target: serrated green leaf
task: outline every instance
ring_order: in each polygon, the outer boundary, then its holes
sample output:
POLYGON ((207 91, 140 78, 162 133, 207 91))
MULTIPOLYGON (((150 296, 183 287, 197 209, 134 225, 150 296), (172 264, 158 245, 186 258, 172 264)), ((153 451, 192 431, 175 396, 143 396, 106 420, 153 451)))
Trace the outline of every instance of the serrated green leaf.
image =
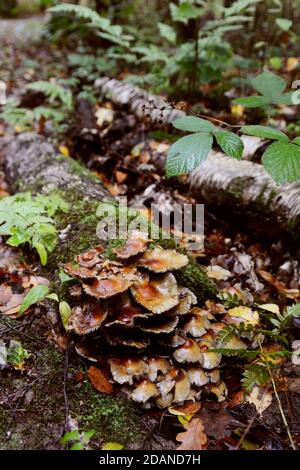
POLYGON ((207 120, 202 119, 194 116, 184 116, 186 117, 179 118, 172 122, 172 125, 176 128, 180 130, 191 132, 212 132, 215 128, 215 127, 212 123, 207 120))
POLYGON ((276 129, 267 126, 257 125, 249 125, 241 127, 241 132, 242 132, 248 135, 274 140, 277 140, 283 142, 288 142, 289 140, 287 136, 282 132, 276 129))
POLYGON ((222 149, 226 155, 228 155, 237 159, 241 159, 244 147, 243 143, 239 136, 238 136, 232 132, 226 131, 215 131, 214 135, 219 145, 222 149))
POLYGON ((300 181, 300 147, 292 143, 274 142, 267 148, 262 157, 263 164, 266 170, 277 183, 282 184, 287 182, 300 181))
POLYGON ((65 301, 61 301, 59 304, 59 310, 62 322, 65 329, 66 329, 67 324, 72 312, 70 305, 65 301))
POLYGON ((166 162, 166 175, 168 178, 190 172, 198 166, 207 158, 208 154, 211 149, 213 141, 212 135, 205 133, 196 133, 184 137, 180 139, 169 148, 169 150, 166 162))
POLYGON ((300 137, 296 137, 295 140, 294 138, 292 142, 295 144, 300 146, 300 137))
POLYGON ((233 101, 233 103, 242 105, 243 106, 251 108, 262 107, 267 105, 268 104, 268 100, 265 97, 256 95, 258 96, 243 97, 239 98, 238 98, 233 101))
POLYGON ((37 285, 30 290, 24 298, 18 313, 18 316, 20 316, 32 305, 45 299, 46 295, 48 294, 49 290, 48 286, 42 285, 37 285))
POLYGON ((291 20, 284 18, 276 18, 276 23, 279 27, 281 29, 284 31, 289 31, 293 23, 291 20))

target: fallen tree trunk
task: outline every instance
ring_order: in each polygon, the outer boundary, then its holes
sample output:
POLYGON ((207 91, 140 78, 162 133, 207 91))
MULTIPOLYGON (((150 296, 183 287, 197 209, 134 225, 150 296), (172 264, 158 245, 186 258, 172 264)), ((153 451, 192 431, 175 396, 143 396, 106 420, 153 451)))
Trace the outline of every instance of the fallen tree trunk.
MULTIPOLYGON (((265 145, 265 141, 247 136, 242 136, 245 147, 243 161, 239 162, 226 156, 221 152, 212 151, 206 161, 190 175, 189 181, 191 193, 213 211, 223 216, 235 217, 235 222, 240 222, 250 230, 273 238, 288 235, 289 240, 295 241, 299 240, 300 214, 300 182, 291 183, 278 187, 264 169, 262 165, 245 160, 251 160, 256 151, 265 145)), ((117 105, 121 106, 125 105, 140 118, 147 116, 150 121, 168 123, 186 114, 182 111, 174 109, 163 99, 121 81, 113 79, 104 78, 96 81, 96 85, 103 95, 117 105)))
MULTIPOLYGON (((68 213, 56 216, 56 223, 59 236, 59 242, 54 251, 50 254, 47 269, 54 273, 68 261, 73 261, 75 255, 80 254, 91 246, 99 245, 99 239, 97 235, 97 225, 99 221, 97 209, 101 202, 112 200, 112 197, 97 178, 88 170, 69 157, 60 156, 54 146, 48 143, 40 136, 34 133, 26 133, 13 137, 0 139, 0 151, 6 162, 6 172, 13 191, 30 191, 35 194, 40 192, 49 193, 53 191, 60 191, 62 196, 69 204, 68 213)), ((200 266, 191 261, 189 265, 178 271, 182 284, 190 287, 196 294, 201 301, 215 294, 215 288, 200 266)))

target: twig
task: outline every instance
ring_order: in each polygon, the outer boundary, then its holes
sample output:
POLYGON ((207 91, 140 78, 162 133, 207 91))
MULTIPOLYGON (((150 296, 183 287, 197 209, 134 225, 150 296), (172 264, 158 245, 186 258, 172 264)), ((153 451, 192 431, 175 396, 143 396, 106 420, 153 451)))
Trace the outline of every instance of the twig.
POLYGON ((65 356, 64 367, 63 386, 64 403, 65 407, 65 428, 66 432, 70 430, 69 427, 69 410, 67 394, 66 387, 67 377, 69 365, 68 353, 68 349, 66 349, 65 356))
POLYGON ((17 328, 12 326, 7 322, 3 319, 3 323, 10 329, 8 330, 12 330, 21 335, 22 335, 27 338, 31 340, 39 343, 43 345, 45 344, 40 340, 31 336, 26 333, 22 332, 24 331, 19 331, 17 328))

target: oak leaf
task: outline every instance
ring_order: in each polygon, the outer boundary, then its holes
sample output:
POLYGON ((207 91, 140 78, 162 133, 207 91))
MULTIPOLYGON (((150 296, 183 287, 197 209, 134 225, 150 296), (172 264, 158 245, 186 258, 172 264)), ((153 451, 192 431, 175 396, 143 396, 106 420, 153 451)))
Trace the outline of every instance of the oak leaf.
POLYGON ((185 431, 180 433, 176 436, 176 440, 182 443, 176 450, 202 450, 206 449, 207 441, 207 437, 204 431, 204 427, 202 422, 200 418, 193 418, 191 421, 184 425, 185 431))

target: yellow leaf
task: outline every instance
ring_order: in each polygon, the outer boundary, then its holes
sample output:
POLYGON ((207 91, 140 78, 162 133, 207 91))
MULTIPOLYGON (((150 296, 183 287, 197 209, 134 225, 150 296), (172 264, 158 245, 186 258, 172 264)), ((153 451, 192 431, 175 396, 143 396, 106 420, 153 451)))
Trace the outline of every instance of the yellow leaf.
POLYGON ((125 447, 121 444, 116 442, 108 442, 102 446, 102 450, 120 450, 124 448, 125 447))
POLYGON ((25 130, 24 129, 22 126, 18 125, 16 125, 15 128, 15 132, 20 133, 21 133, 25 130))
POLYGON ((260 415, 269 407, 272 401, 272 396, 270 392, 269 392, 264 389, 255 386, 250 394, 246 399, 249 403, 253 403, 257 411, 260 415))
POLYGON ((257 311, 251 311, 253 310, 249 307, 245 306, 240 306, 228 310, 228 314, 230 317, 234 317, 238 319, 246 324, 255 325, 259 323, 259 316, 257 311))
POLYGON ((299 63, 299 58, 294 57, 290 57, 287 59, 286 66, 286 71, 289 72, 293 71, 298 65, 299 63))
POLYGON ((261 304, 263 305, 259 305, 259 308, 270 312, 275 314, 279 314, 280 312, 279 306, 275 304, 261 304))
POLYGON ((60 153, 65 156, 67 157, 71 156, 70 155, 68 147, 64 146, 60 146, 59 149, 60 153))
POLYGON ((231 106, 231 113, 234 117, 238 118, 243 116, 245 108, 244 106, 237 104, 231 106))

